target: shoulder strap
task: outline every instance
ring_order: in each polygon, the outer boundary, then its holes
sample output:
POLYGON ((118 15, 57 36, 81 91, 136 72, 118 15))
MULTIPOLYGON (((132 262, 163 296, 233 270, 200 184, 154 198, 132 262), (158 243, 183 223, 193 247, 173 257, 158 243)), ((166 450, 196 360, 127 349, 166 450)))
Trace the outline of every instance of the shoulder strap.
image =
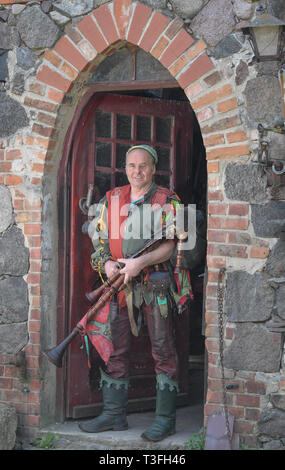
POLYGON ((115 260, 123 257, 122 248, 122 232, 121 227, 128 215, 127 216, 126 210, 124 215, 122 215, 121 209, 124 204, 129 204, 130 198, 130 185, 124 185, 126 186, 116 187, 106 193, 107 198, 108 202, 108 218, 109 240, 109 245, 110 251, 112 255, 115 260), (118 225, 118 237, 112 238, 111 222, 114 224, 114 220, 116 220, 118 225), (115 207, 112 207, 111 198, 114 197, 118 198, 118 204, 115 204, 115 207), (112 210, 115 210, 115 214, 112 213, 112 210))
POLYGON ((174 195, 176 196, 176 194, 172 191, 167 188, 160 186, 159 187, 158 185, 157 190, 153 196, 151 202, 152 206, 154 204, 158 204, 162 207, 165 203, 166 205, 167 198, 174 195))
POLYGON ((117 187, 116 187, 106 192, 106 196, 109 203, 111 198, 113 196, 120 196, 122 193, 123 195, 129 192, 129 189, 130 185, 123 185, 125 186, 117 187))

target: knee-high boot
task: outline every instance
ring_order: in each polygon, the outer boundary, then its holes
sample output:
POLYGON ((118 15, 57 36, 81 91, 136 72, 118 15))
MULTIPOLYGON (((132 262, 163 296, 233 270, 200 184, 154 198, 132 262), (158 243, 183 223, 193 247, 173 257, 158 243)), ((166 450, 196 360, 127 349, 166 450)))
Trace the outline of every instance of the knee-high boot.
MULTIPOLYGON (((155 419, 151 425, 141 436, 145 440, 156 442, 161 440, 170 435, 175 434, 176 414, 176 397, 178 388, 177 383, 166 378, 166 379, 162 385, 158 380, 157 386, 156 409, 156 413, 155 419)), ((163 373, 158 375, 163 376, 163 373)))
POLYGON ((117 431, 121 430, 128 429, 128 425, 126 415, 126 411, 128 399, 128 379, 114 379, 108 376, 101 370, 101 384, 103 396, 103 411, 99 416, 85 423, 80 423, 79 426, 81 430, 91 433, 96 433, 111 430, 117 431))

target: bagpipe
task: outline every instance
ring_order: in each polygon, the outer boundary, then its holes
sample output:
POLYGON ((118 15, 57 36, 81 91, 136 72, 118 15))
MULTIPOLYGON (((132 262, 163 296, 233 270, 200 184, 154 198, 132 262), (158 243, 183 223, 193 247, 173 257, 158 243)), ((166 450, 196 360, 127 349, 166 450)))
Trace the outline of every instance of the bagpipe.
MULTIPOLYGON (((97 313, 114 295, 119 293, 125 286, 124 280, 125 275, 118 272, 104 282, 98 289, 86 294, 89 301, 93 304, 84 315, 87 317, 87 323, 91 321, 97 313), (94 302, 98 299, 96 303, 94 302)), ((180 274, 182 259, 183 243, 187 240, 188 236, 187 230, 179 230, 175 229, 175 218, 171 224, 162 227, 158 232, 154 233, 151 239, 146 242, 142 248, 128 258, 136 258, 154 249, 165 239, 173 239, 175 235, 178 240, 177 247, 177 260, 174 272, 180 274)), ((57 367, 62 367, 62 359, 69 345, 78 334, 84 334, 84 332, 80 320, 68 336, 60 343, 56 346, 48 350, 43 351, 43 355, 52 363, 57 367)))

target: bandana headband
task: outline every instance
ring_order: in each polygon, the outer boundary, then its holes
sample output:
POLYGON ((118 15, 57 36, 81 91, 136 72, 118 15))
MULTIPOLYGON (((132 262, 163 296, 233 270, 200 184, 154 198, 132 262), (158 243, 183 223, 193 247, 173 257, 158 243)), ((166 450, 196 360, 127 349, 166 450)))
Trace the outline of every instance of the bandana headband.
POLYGON ((137 145, 133 146, 127 151, 126 156, 127 157, 130 152, 137 149, 141 149, 147 151, 151 156, 152 157, 155 164, 155 166, 158 162, 158 156, 156 150, 151 147, 147 145, 137 145))

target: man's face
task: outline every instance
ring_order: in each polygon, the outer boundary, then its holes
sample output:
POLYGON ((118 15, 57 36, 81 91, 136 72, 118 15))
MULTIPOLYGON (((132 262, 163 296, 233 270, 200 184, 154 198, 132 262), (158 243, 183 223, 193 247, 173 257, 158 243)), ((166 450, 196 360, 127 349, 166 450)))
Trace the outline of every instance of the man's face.
POLYGON ((155 168, 152 158, 147 151, 141 149, 137 149, 130 152, 127 157, 126 164, 126 174, 130 184, 132 188, 138 191, 146 189, 151 185, 153 176, 155 172, 155 168))

